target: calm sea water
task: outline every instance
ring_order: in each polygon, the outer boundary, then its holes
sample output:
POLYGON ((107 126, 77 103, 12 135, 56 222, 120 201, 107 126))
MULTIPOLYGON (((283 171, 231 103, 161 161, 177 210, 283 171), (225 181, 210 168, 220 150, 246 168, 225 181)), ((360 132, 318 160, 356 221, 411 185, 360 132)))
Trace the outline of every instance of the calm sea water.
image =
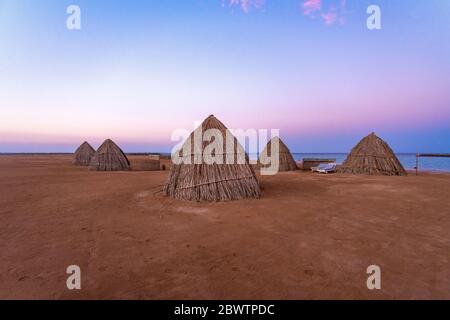
MULTIPOLYGON (((419 170, 433 171, 450 172, 450 158, 432 158, 421 157, 419 160, 419 170)), ((293 153, 293 156, 296 161, 300 161, 304 158, 309 158, 336 159, 336 162, 340 164, 344 161, 347 156, 347 153, 293 153)), ((415 168, 416 160, 416 154, 397 154, 398 158, 402 164, 407 170, 411 170, 415 168)), ((258 159, 256 154, 250 154, 250 159, 254 160, 258 159)), ((7 153, 0 153, 0 156, 5 155, 14 155, 13 153, 5 154, 7 153)), ((160 153, 161 155, 165 155, 170 156, 170 153, 160 153)), ((18 155, 26 155, 26 153, 21 154, 15 154, 18 155)))
MULTIPOLYGON (((450 158, 432 158, 421 157, 419 160, 419 170, 436 171, 450 171, 450 158)), ((311 154, 295 153, 293 155, 295 160, 301 161, 304 158, 329 158, 336 159, 336 163, 342 163, 348 155, 340 153, 333 154, 311 154)), ((416 154, 397 154, 397 157, 404 167, 408 170, 414 169, 416 165, 416 154)))
MULTIPOLYGON (((436 171, 445 171, 450 172, 450 158, 430 158, 420 157, 419 160, 419 170, 436 171)), ((315 158, 332 159, 336 159, 336 162, 340 164, 344 161, 347 156, 347 153, 293 153, 293 156, 296 161, 300 161, 304 158, 315 158)), ((416 164, 416 154, 397 154, 397 156, 400 161, 405 168, 405 169, 410 170, 414 169, 416 164)), ((250 158, 255 160, 255 155, 251 155, 250 158)))

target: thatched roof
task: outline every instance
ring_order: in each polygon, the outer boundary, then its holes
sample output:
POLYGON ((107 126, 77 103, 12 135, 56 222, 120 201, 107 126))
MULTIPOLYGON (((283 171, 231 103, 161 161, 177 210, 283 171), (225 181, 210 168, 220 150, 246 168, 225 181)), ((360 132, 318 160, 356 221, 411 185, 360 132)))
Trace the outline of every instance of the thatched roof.
POLYGON ((386 142, 385 142, 373 133, 362 139, 353 149, 341 166, 338 168, 338 172, 343 173, 378 175, 400 175, 402 176, 407 174, 402 165, 386 142))
POLYGON ((130 163, 123 151, 111 140, 107 138, 103 143, 98 149, 95 154, 92 158, 89 167, 90 170, 103 171, 109 171, 130 170, 130 163))
POLYGON ((95 153, 95 151, 89 143, 85 141, 77 148, 74 154, 73 158, 72 163, 76 165, 87 166, 89 165, 91 159, 95 153))
POLYGON ((186 162, 179 164, 173 164, 166 184, 164 187, 164 194, 180 200, 201 201, 219 201, 234 200, 246 198, 260 198, 260 188, 254 172, 248 161, 248 157, 244 150, 237 140, 222 123, 211 114, 190 136, 177 154, 186 162), (215 140, 211 138, 210 142, 207 141, 197 145, 193 144, 196 137, 202 137, 203 133, 209 129, 216 129, 223 135, 223 150, 216 150, 209 156, 212 144, 215 140), (213 158, 223 161, 220 163, 211 163, 213 158), (230 151, 227 155, 227 144, 230 151), (186 161, 192 162, 188 165, 186 161), (228 139, 224 138, 228 135, 228 139))
POLYGON ((258 167, 262 167, 265 168, 271 165, 270 161, 272 149, 272 144, 278 142, 279 150, 279 166, 278 171, 293 171, 297 170, 297 166, 295 161, 289 149, 279 137, 273 137, 267 144, 265 148, 261 153, 258 162, 258 167))

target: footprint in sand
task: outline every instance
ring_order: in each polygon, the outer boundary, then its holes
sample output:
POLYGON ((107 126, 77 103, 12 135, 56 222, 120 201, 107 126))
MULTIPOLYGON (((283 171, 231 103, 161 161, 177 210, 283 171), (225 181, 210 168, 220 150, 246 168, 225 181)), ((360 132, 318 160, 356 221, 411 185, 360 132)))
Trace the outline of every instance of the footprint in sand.
POLYGON ((215 212, 207 208, 191 207, 179 207, 174 209, 176 211, 182 213, 193 214, 200 217, 205 218, 210 221, 213 222, 220 222, 220 216, 215 212))
POLYGON ((135 198, 141 199, 142 198, 148 197, 150 195, 150 191, 142 191, 140 192, 139 192, 135 194, 135 198))
POLYGON ((180 208, 176 208, 175 211, 186 213, 203 214, 210 212, 210 210, 206 208, 190 207, 178 207, 180 208))

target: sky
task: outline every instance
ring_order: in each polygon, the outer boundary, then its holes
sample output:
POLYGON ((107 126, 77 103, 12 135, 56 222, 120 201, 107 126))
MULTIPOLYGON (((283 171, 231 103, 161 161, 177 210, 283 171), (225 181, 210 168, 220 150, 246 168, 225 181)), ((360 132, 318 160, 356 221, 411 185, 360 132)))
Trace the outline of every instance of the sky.
POLYGON ((364 136, 373 131, 389 143, 396 152, 450 152, 450 0, 157 0, 148 1, 78 0, 0 0, 0 152, 71 152, 85 139, 97 148, 105 138, 112 138, 127 152, 169 152, 178 141, 171 141, 172 131, 182 128, 193 130, 194 125, 212 113, 231 129, 279 129, 281 137, 293 152, 347 152, 364 136), (74 4, 81 8, 81 30, 70 30, 66 27, 67 7, 74 4), (368 6, 374 4, 381 8, 381 30, 369 30, 366 25, 368 6))

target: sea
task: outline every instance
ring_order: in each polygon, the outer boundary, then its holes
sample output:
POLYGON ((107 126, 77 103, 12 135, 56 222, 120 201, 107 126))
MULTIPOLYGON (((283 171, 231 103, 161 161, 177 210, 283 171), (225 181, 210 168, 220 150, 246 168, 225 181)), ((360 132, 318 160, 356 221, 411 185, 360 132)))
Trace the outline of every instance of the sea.
MULTIPOLYGON (((435 158, 419 157, 419 170, 442 172, 450 172, 450 158, 435 158)), ((305 158, 332 159, 336 159, 337 164, 340 164, 344 161, 348 154, 346 153, 291 153, 296 161, 301 161, 305 158)), ((415 169, 416 163, 416 154, 412 153, 403 153, 399 154, 395 154, 406 170, 410 170, 415 169)), ((255 159, 255 155, 250 155, 250 159, 255 159)))
MULTIPOLYGON (((426 157, 419 157, 419 170, 427 171, 446 172, 450 172, 450 158, 426 157)), ((348 154, 346 153, 291 153, 296 161, 301 161, 305 158, 331 159, 335 159, 338 164, 340 164, 344 161, 348 154)), ((416 163, 416 154, 412 153, 401 153, 396 155, 397 157, 406 170, 411 170, 415 169, 416 163)), ((5 155, 39 155, 39 153, 0 153, 0 156, 5 155)), ((257 154, 250 154, 249 156, 251 160, 257 160, 257 154)), ((154 153, 163 155, 170 156, 170 153, 154 153)), ((147 153, 132 153, 135 154, 149 154, 147 153)))
MULTIPOLYGON (((419 157, 419 170, 433 171, 444 172, 450 172, 450 158, 435 158, 419 157)), ((344 153, 316 153, 312 154, 308 153, 294 153, 293 156, 295 160, 300 161, 304 158, 317 158, 336 159, 336 162, 340 164, 344 161, 348 154, 344 153)), ((399 154, 395 154, 406 170, 410 170, 415 169, 416 165, 416 154, 410 153, 403 153, 399 154)))

